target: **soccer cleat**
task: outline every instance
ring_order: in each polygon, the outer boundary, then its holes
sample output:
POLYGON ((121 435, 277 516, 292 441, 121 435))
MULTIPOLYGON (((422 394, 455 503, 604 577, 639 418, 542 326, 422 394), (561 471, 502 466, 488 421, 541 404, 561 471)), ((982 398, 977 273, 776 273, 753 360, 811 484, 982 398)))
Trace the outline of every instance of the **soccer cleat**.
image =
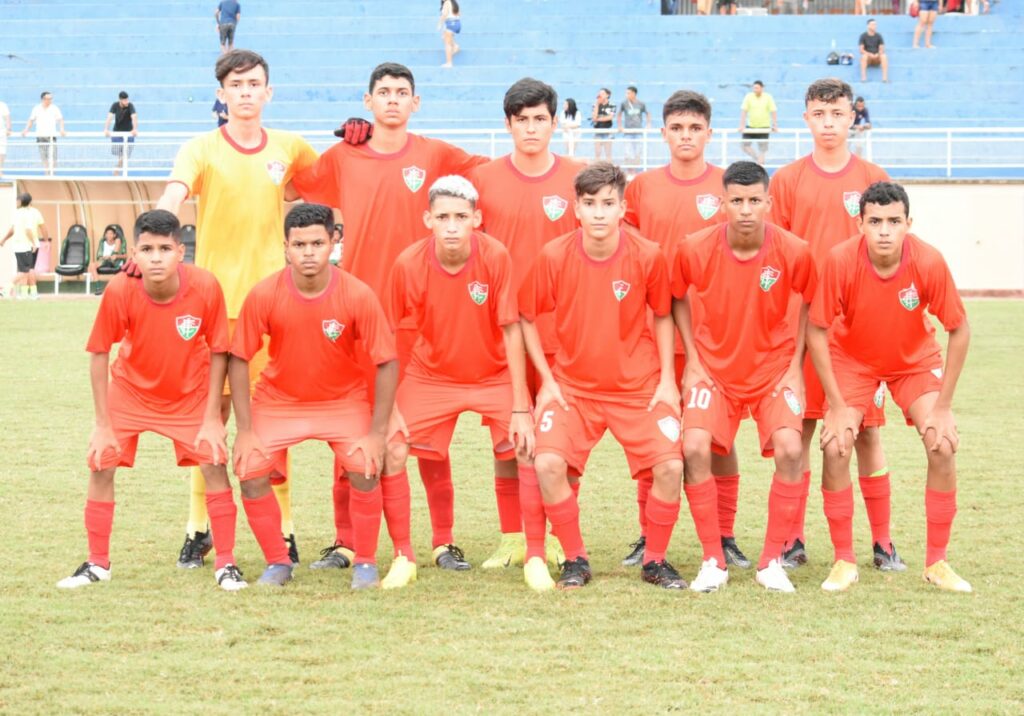
POLYGON ((105 569, 88 561, 81 564, 72 575, 59 581, 56 586, 63 589, 72 589, 88 585, 102 581, 110 581, 111 577, 111 572, 109 568, 105 569))
POLYGON ((782 566, 786 569, 795 569, 807 563, 807 557, 804 543, 798 537, 789 548, 785 550, 782 556, 782 566))
POLYGON ((215 576, 217 583, 223 590, 231 592, 241 590, 247 588, 248 584, 244 581, 242 573, 236 565, 229 564, 215 571, 215 576))
POLYGON ((971 593, 973 590, 970 584, 959 576, 955 572, 945 560, 940 560, 927 567, 924 572, 923 576, 924 580, 944 590, 965 593, 971 593))
POLYGON ((481 568, 486 569, 502 568, 512 566, 519 566, 524 564, 526 547, 525 542, 525 535, 521 533, 503 533, 498 548, 487 560, 482 563, 481 568))
POLYGON ((377 565, 370 563, 358 563, 354 565, 352 572, 351 589, 356 591, 361 590, 375 589, 381 586, 377 565))
POLYGON ((465 571, 471 569, 471 564, 466 560, 463 551, 453 543, 436 547, 433 552, 433 557, 436 564, 439 568, 456 571, 465 571))
POLYGON ((582 557, 578 557, 572 561, 564 561, 561 566, 561 573, 559 579, 557 580, 556 587, 561 590, 569 590, 581 588, 591 581, 592 577, 592 572, 588 561, 582 557))
POLYGON ((204 532, 195 532, 193 536, 186 535, 185 541, 180 551, 177 563, 178 568, 190 569, 201 568, 204 564, 204 558, 211 550, 213 546, 211 532, 208 530, 204 532))
POLYGON ((293 532, 283 539, 288 546, 288 554, 293 567, 299 565, 300 561, 295 536, 293 532))
POLYGON ((553 568, 560 569, 565 560, 565 555, 560 542, 557 538, 550 534, 546 536, 545 544, 546 562, 553 568))
POLYGON ((900 572, 906 571, 907 566, 895 549, 894 543, 890 542, 890 546, 891 552, 887 552, 877 541, 873 546, 873 562, 876 569, 885 572, 887 571, 900 572))
POLYGON ((381 587, 386 590, 404 587, 417 580, 417 566, 415 562, 411 562, 403 555, 398 555, 393 561, 387 574, 381 583, 381 587))
POLYGON ((642 535, 635 542, 630 545, 631 552, 621 561, 622 566, 638 566, 642 565, 644 552, 646 545, 646 537, 642 535))
POLYGON ((350 567, 354 560, 354 552, 340 542, 326 548, 320 551, 321 558, 310 564, 310 569, 328 569, 333 568, 342 569, 350 567))
POLYGON ((266 586, 283 587, 287 582, 291 581, 293 568, 291 564, 269 564, 256 583, 261 586, 266 586))
POLYGON ((757 570, 755 577, 757 582, 768 590, 788 593, 792 593, 796 591, 779 559, 772 559, 766 568, 757 570))
POLYGON ((709 593, 717 591, 728 583, 729 575, 728 570, 720 567, 716 558, 711 558, 703 562, 702 566, 697 576, 690 584, 690 591, 709 593))
POLYGON ((538 557, 533 557, 526 562, 523 569, 524 579, 527 585, 533 590, 537 592, 543 592, 553 590, 556 586, 554 580, 551 578, 546 561, 538 557))
POLYGON ((726 563, 726 565, 731 565, 743 569, 749 569, 751 566, 751 562, 739 548, 734 537, 723 537, 721 540, 722 547, 726 563))
POLYGON ((670 563, 663 559, 659 562, 651 561, 643 565, 641 576, 643 581, 666 589, 683 590, 687 589, 687 583, 670 563))
POLYGON ((857 566, 853 563, 842 560, 837 560, 831 568, 828 578, 823 582, 821 586, 824 591, 831 592, 835 592, 844 591, 858 581, 859 577, 857 566))

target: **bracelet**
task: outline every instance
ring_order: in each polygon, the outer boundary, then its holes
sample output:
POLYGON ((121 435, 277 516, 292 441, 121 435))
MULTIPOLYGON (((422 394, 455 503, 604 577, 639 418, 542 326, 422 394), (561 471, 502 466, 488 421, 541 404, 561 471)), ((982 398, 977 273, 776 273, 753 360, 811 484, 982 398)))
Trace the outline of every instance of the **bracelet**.
POLYGON ((513 414, 530 414, 533 412, 529 410, 514 410, 510 412, 513 414))

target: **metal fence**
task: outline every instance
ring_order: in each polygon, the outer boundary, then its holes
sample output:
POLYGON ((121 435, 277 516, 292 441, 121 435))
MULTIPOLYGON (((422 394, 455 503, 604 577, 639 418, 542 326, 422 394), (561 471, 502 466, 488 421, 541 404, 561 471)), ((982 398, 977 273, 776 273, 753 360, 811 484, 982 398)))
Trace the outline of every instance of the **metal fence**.
POLYGON ((735 14, 750 15, 785 14, 870 14, 874 15, 903 14, 907 12, 910 0, 735 0, 731 2, 727 0, 661 0, 662 15, 735 14))

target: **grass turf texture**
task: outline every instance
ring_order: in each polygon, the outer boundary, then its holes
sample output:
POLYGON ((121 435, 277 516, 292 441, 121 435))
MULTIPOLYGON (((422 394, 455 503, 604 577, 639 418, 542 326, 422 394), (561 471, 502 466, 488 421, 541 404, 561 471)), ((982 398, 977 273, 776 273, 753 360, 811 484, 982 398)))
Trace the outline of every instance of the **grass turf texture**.
MULTIPOLYGON (((861 582, 843 595, 821 593, 832 555, 817 485, 813 485, 807 517, 810 564, 795 573, 796 595, 767 594, 754 583, 752 572, 733 569, 730 587, 716 595, 666 593, 642 583, 637 570, 617 566, 637 533, 635 493, 618 446, 608 437, 592 455, 581 498, 583 529, 595 571, 595 582, 577 593, 536 595, 526 589, 518 569, 445 574, 430 566, 429 524, 422 487, 413 471, 413 536, 421 565, 419 582, 397 592, 349 593, 349 571, 310 572, 308 564, 333 537, 328 449, 311 443, 296 449, 293 500, 303 564, 286 590, 227 594, 216 589, 211 566, 190 572, 174 568, 187 514, 187 471, 175 466, 169 441, 143 435, 135 469, 119 472, 112 548, 113 582, 67 593, 53 587, 87 555, 82 515, 87 475, 83 458, 93 416, 83 348, 97 302, 0 303, 4 444, 0 500, 8 550, 0 592, 0 711, 24 713, 332 713, 345 706, 366 713, 548 712, 590 707, 602 712, 736 711, 881 713, 906 711, 1020 713, 1024 706, 1024 615, 1017 569, 1024 546, 1024 498, 1019 487, 1024 403, 1019 357, 1024 349, 1024 301, 968 302, 974 341, 955 404, 961 432, 959 506, 951 547, 951 562, 976 588, 973 596, 941 593, 920 580, 924 548, 924 457, 918 440, 891 403, 883 435, 893 475, 893 535, 911 570, 898 576, 870 569, 870 536, 859 495, 855 525, 861 582)), ((454 447, 457 540, 477 567, 498 540, 487 437, 474 418, 460 423, 454 447)), ((738 442, 743 472, 737 530, 739 543, 753 559, 761 551, 771 464, 756 456, 753 425, 745 422, 738 442)), ((701 557, 685 503, 668 557, 691 580, 701 557)), ((237 554, 251 584, 260 575, 261 557, 240 509, 237 554)), ((380 552, 382 575, 390 562, 390 544, 383 533, 380 552)))

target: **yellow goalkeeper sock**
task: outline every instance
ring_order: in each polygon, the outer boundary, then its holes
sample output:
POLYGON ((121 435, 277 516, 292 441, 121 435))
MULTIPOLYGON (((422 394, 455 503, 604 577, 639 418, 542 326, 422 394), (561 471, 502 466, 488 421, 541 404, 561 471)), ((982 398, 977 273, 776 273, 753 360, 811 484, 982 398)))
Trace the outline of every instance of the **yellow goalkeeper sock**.
POLYGON ((191 487, 190 494, 189 517, 186 529, 188 537, 198 532, 206 532, 208 528, 208 515, 205 497, 206 491, 205 480, 199 467, 193 466, 190 470, 190 481, 191 487))
POLYGON ((295 531, 292 516, 290 487, 292 480, 292 462, 290 454, 286 457, 286 479, 278 484, 272 484, 272 488, 278 502, 281 514, 281 531, 283 536, 287 537, 294 534, 295 531))

